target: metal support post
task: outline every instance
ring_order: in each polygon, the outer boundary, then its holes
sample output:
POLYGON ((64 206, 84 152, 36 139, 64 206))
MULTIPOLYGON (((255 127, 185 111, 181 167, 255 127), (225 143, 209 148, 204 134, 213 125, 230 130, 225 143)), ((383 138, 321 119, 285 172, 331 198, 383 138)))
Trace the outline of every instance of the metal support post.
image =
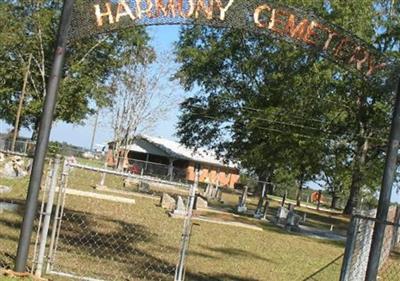
POLYGON ((354 213, 351 219, 348 231, 347 233, 347 237, 345 251, 342 264, 340 279, 340 281, 351 281, 349 278, 350 269, 352 260, 352 256, 354 251, 355 243, 357 236, 357 232, 359 221, 359 220, 354 213))
POLYGON ((68 164, 65 160, 63 167, 61 175, 61 180, 60 185, 58 191, 57 201, 55 210, 55 214, 53 219, 52 232, 50 237, 49 250, 46 268, 46 273, 51 272, 53 263, 54 263, 56 250, 57 248, 58 237, 60 230, 64 209, 66 190, 68 184, 69 168, 68 164))
POLYGON ((387 150, 386 160, 380 195, 375 224, 367 270, 366 275, 366 281, 373 281, 377 280, 380 263, 381 253, 384 240, 385 228, 385 220, 386 222, 390 204, 391 194, 396 171, 400 137, 400 78, 398 82, 392 123, 388 147, 387 150))
POLYGON ((199 169, 196 169, 195 183, 191 187, 188 202, 188 206, 187 215, 185 219, 182 237, 182 241, 181 245, 179 262, 176 269, 174 281, 184 281, 185 275, 185 268, 187 251, 189 247, 190 236, 191 232, 191 227, 192 223, 191 222, 196 193, 198 189, 198 185, 200 174, 199 169))
POLYGON ((58 181, 57 182, 58 177, 58 173, 60 165, 60 156, 57 156, 54 162, 54 167, 53 165, 51 176, 51 180, 48 192, 48 198, 44 215, 42 230, 40 238, 38 255, 36 271, 35 272, 35 276, 39 278, 42 276, 43 265, 44 265, 45 252, 51 217, 53 207, 54 199, 58 181))
POLYGON ((34 220, 36 215, 39 191, 42 178, 44 165, 54 113, 57 97, 57 93, 63 69, 68 34, 71 23, 74 0, 65 0, 64 3, 60 22, 55 53, 47 90, 42 114, 41 118, 39 131, 30 180, 23 223, 21 228, 17 253, 15 270, 18 272, 24 272, 26 268, 34 220))

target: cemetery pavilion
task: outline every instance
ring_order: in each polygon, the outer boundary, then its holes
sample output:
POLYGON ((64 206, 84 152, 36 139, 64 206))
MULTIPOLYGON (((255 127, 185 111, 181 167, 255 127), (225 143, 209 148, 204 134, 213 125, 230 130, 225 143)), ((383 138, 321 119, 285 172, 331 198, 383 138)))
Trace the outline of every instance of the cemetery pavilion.
POLYGON ((218 159, 214 152, 203 149, 194 150, 186 147, 176 142, 161 138, 144 135, 140 135, 117 152, 115 150, 114 142, 110 142, 107 157, 107 162, 108 166, 114 167, 118 164, 115 155, 119 155, 123 157, 124 168, 135 173, 143 172, 150 174, 163 176, 168 175, 171 180, 178 178, 193 182, 195 178, 195 165, 200 166, 200 174, 199 183, 210 183, 225 187, 234 188, 235 184, 239 182, 239 170, 236 164, 218 159))

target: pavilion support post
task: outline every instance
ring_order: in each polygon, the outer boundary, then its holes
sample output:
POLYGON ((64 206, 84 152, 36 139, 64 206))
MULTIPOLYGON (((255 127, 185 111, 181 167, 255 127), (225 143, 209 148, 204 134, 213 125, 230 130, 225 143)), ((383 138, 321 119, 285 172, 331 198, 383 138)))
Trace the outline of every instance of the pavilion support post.
POLYGON ((169 159, 169 163, 168 172, 169 180, 172 181, 173 181, 174 177, 173 172, 174 174, 174 169, 173 162, 174 164, 174 159, 169 159))

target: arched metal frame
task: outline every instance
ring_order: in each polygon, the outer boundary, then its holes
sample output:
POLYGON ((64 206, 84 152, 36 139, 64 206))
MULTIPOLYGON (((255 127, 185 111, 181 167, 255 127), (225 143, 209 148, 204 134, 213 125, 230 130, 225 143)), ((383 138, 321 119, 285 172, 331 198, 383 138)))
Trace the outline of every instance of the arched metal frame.
POLYGON ((213 28, 224 28, 237 29, 278 40, 282 40, 302 48, 307 52, 316 53, 348 70, 357 74, 363 79, 380 87, 386 84, 399 68, 396 62, 387 57, 370 44, 348 31, 323 19, 312 12, 285 5, 269 0, 76 0, 69 37, 71 41, 79 40, 88 36, 103 34, 137 26, 174 25, 201 25, 213 28), (258 12, 259 22, 255 23, 255 17, 258 12), (97 21, 100 18, 103 23, 100 27, 97 21), (368 71, 373 67, 377 67, 373 72, 368 71), (103 15, 99 17, 95 12, 99 12, 103 15), (212 2, 213 6, 207 6, 212 2))
MULTIPOLYGON (((25 271, 34 220, 37 208, 37 202, 52 123, 60 78, 63 74, 62 72, 67 44, 68 40, 78 40, 85 37, 137 26, 162 25, 205 25, 218 28, 236 28, 286 41, 302 47, 311 52, 315 52, 345 68, 357 72, 359 76, 385 90, 389 82, 397 81, 397 65, 373 47, 349 32, 324 20, 310 12, 286 6, 267 0, 107 0, 64 0, 52 70, 47 86, 47 92, 43 109, 34 160, 31 173, 23 223, 21 229, 16 260, 16 271, 21 272, 25 271), (327 38, 314 36, 318 35, 317 29, 322 33, 324 29, 329 34, 336 34, 336 43, 332 44, 333 38, 329 45, 333 48, 326 48, 327 38), (104 7, 109 8, 108 23, 103 22, 99 24, 98 17, 104 7), (150 10, 146 17, 141 13, 135 15, 131 9, 146 10, 146 4, 152 4, 155 10, 150 10), (369 71, 372 63, 383 66, 376 69, 373 73, 369 71), (221 7, 227 7, 224 16, 221 15, 221 7), (286 16, 288 21, 284 27, 282 21, 286 16), (276 25, 280 14, 281 26, 276 25), (164 3, 171 3, 176 6, 169 6, 164 3), (256 12, 259 17, 257 22, 255 16, 256 12), (215 5, 208 9, 211 2, 215 5), (274 17, 274 23, 270 23, 274 17)), ((371 281, 376 280, 385 229, 384 222, 387 216, 396 167, 400 136, 400 84, 398 85, 396 98, 379 203, 366 280, 371 281)))

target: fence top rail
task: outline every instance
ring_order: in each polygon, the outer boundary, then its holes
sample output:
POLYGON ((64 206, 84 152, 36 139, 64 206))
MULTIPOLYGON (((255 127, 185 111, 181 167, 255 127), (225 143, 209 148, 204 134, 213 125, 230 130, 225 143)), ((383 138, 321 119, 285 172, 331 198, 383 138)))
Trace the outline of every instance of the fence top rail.
POLYGON ((6 150, 0 149, 0 153, 2 153, 8 155, 19 156, 28 158, 32 158, 33 157, 29 155, 29 154, 17 152, 9 150, 6 150))
POLYGON ((172 185, 179 188, 189 189, 191 185, 177 182, 164 180, 154 177, 152 177, 144 175, 142 176, 129 173, 112 170, 104 168, 99 168, 86 165, 71 163, 66 162, 66 166, 68 167, 81 169, 90 171, 103 173, 130 178, 145 181, 149 181, 168 185, 172 185))
POLYGON ((373 221, 373 222, 382 224, 389 225, 397 227, 400 227, 400 224, 398 223, 391 222, 389 221, 385 221, 379 220, 375 218, 362 215, 358 214, 354 214, 353 217, 361 219, 373 221))

